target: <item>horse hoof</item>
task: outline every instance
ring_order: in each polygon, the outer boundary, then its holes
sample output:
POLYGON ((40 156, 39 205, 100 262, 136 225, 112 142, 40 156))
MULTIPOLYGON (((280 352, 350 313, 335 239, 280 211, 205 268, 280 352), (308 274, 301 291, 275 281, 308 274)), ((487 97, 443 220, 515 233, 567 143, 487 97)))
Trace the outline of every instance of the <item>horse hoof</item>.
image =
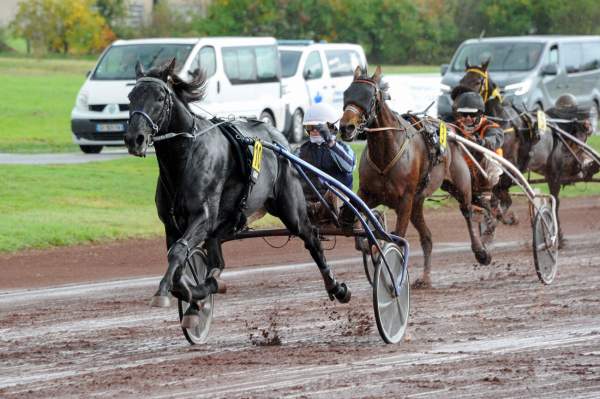
POLYGON ((199 325, 200 323, 200 319, 199 315, 195 314, 191 314, 193 315, 185 315, 182 317, 181 324, 182 327, 188 329, 192 329, 199 325))
POLYGON ((337 299, 340 303, 347 303, 350 301, 351 297, 351 292, 350 290, 345 283, 340 283, 342 284, 337 284, 333 289, 328 292, 329 296, 331 300, 337 299))
POLYGON ((483 250, 475 253, 476 258, 478 262, 482 265, 488 265, 491 263, 492 257, 487 251, 483 250))
POLYGON ((519 221, 516 215, 511 211, 510 211, 505 215, 503 216, 501 220, 503 224, 513 226, 519 225, 519 221))
POLYGON ((217 288, 216 293, 221 294, 225 294, 227 291, 227 286, 224 280, 219 278, 214 278, 217 288))
POLYGON ((418 278, 411 286, 411 288, 416 289, 428 289, 432 288, 432 285, 430 280, 426 279, 422 279, 418 278))
POLYGON ((170 306, 170 298, 167 296, 156 295, 154 296, 153 296, 150 302, 150 306, 153 307, 166 308, 170 306))

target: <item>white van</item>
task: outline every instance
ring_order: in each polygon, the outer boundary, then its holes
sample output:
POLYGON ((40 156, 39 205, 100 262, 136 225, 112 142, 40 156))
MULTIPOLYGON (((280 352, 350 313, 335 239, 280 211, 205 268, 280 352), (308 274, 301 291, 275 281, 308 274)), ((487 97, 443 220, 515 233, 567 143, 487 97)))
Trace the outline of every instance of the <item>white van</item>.
POLYGON ((360 45, 337 43, 319 43, 296 41, 279 41, 279 49, 281 64, 284 99, 287 105, 287 115, 285 127, 288 136, 292 142, 298 142, 302 140, 304 134, 302 124, 302 120, 307 108, 313 103, 324 102, 331 104, 341 115, 343 106, 343 93, 352 82, 354 70, 359 66, 364 69, 368 66, 364 51, 360 45))
POLYGON ((139 59, 146 70, 154 66, 163 64, 174 57, 177 61, 176 70, 179 76, 188 81, 197 68, 204 69, 208 77, 205 100, 190 105, 193 111, 205 117, 213 115, 224 117, 234 116, 259 118, 283 131, 285 120, 285 103, 282 99, 282 90, 277 46, 275 38, 207 37, 198 39, 155 39, 121 40, 115 42, 102 53, 97 64, 80 90, 71 117, 73 140, 86 153, 99 153, 104 146, 123 145, 123 136, 126 131, 129 117, 129 102, 127 96, 135 84, 135 64, 139 59))

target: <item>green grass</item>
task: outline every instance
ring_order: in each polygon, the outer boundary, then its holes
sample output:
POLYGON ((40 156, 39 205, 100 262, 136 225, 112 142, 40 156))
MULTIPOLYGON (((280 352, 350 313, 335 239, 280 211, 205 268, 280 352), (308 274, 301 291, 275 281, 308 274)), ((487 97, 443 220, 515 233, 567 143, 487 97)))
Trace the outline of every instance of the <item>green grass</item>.
MULTIPOLYGON (((440 65, 381 65, 383 74, 410 74, 429 73, 433 73, 440 74, 440 65)), ((374 64, 368 70, 374 70, 374 64)))
POLYGON ((20 58, 16 57, 0 57, 0 92, 3 96, 0 100, 0 119, 3 123, 0 127, 0 152, 54 152, 75 151, 79 148, 72 143, 70 127, 70 114, 78 91, 85 79, 85 73, 93 67, 93 62, 77 60, 20 58))
POLYGON ((157 166, 154 156, 146 159, 128 158, 114 161, 74 165, 46 165, 42 166, 16 165, 2 165, 0 176, 0 215, 0 251, 14 251, 27 248, 39 248, 130 237, 142 237, 158 235, 163 231, 155 210, 154 196, 157 174, 157 166))

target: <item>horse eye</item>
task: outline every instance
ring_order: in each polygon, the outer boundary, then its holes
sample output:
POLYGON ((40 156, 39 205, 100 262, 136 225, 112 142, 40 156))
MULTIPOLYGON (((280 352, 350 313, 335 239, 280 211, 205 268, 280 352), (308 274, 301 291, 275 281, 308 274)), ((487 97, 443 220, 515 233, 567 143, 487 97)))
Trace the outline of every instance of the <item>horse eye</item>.
POLYGON ((163 102, 165 98, 164 96, 159 96, 158 100, 159 102, 163 102))

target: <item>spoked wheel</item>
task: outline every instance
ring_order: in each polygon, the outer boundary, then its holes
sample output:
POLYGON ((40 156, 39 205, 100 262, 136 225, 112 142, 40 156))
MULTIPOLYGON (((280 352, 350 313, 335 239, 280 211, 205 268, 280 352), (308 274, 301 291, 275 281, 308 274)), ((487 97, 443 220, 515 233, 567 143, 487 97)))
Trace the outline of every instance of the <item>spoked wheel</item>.
MULTIPOLYGON (((182 328, 183 333, 188 342, 192 345, 206 343, 213 317, 214 299, 212 294, 198 303, 198 314, 201 322, 196 326, 192 328, 182 328)), ((185 278, 193 282, 198 285, 204 282, 208 273, 206 256, 202 251, 196 248, 191 253, 189 259, 185 266, 185 278)), ((178 300, 178 306, 180 323, 185 313, 191 305, 187 302, 182 300, 178 300)))
POLYGON ((403 270, 403 261, 404 255, 401 249, 396 244, 386 243, 383 247, 383 254, 390 268, 389 271, 382 259, 375 266, 373 289, 373 303, 376 322, 381 337, 387 343, 397 343, 401 341, 404 335, 408 321, 410 306, 410 286, 408 270, 403 270), (394 289, 394 284, 399 284, 398 291, 397 296, 394 289), (398 281, 404 273, 404 277, 402 281, 398 281))
POLYGON ((551 208, 547 206, 541 206, 535 216, 533 224, 533 248, 534 260, 537 276, 542 283, 547 285, 552 283, 556 275, 558 267, 558 241, 556 229, 554 222, 551 208))
MULTIPOLYGON (((371 286, 373 285, 373 279, 375 267, 374 264, 378 262, 379 258, 379 254, 372 254, 372 249, 369 245, 369 240, 365 237, 356 237, 355 239, 356 249, 362 252, 363 265, 364 269, 367 279, 371 286)), ((383 228, 387 231, 387 228, 385 214, 376 209, 372 210, 372 211, 376 217, 383 228)), ((379 240, 379 244, 383 247, 385 241, 379 240)), ((368 222, 369 227, 373 230, 374 228, 370 222, 368 222)))

